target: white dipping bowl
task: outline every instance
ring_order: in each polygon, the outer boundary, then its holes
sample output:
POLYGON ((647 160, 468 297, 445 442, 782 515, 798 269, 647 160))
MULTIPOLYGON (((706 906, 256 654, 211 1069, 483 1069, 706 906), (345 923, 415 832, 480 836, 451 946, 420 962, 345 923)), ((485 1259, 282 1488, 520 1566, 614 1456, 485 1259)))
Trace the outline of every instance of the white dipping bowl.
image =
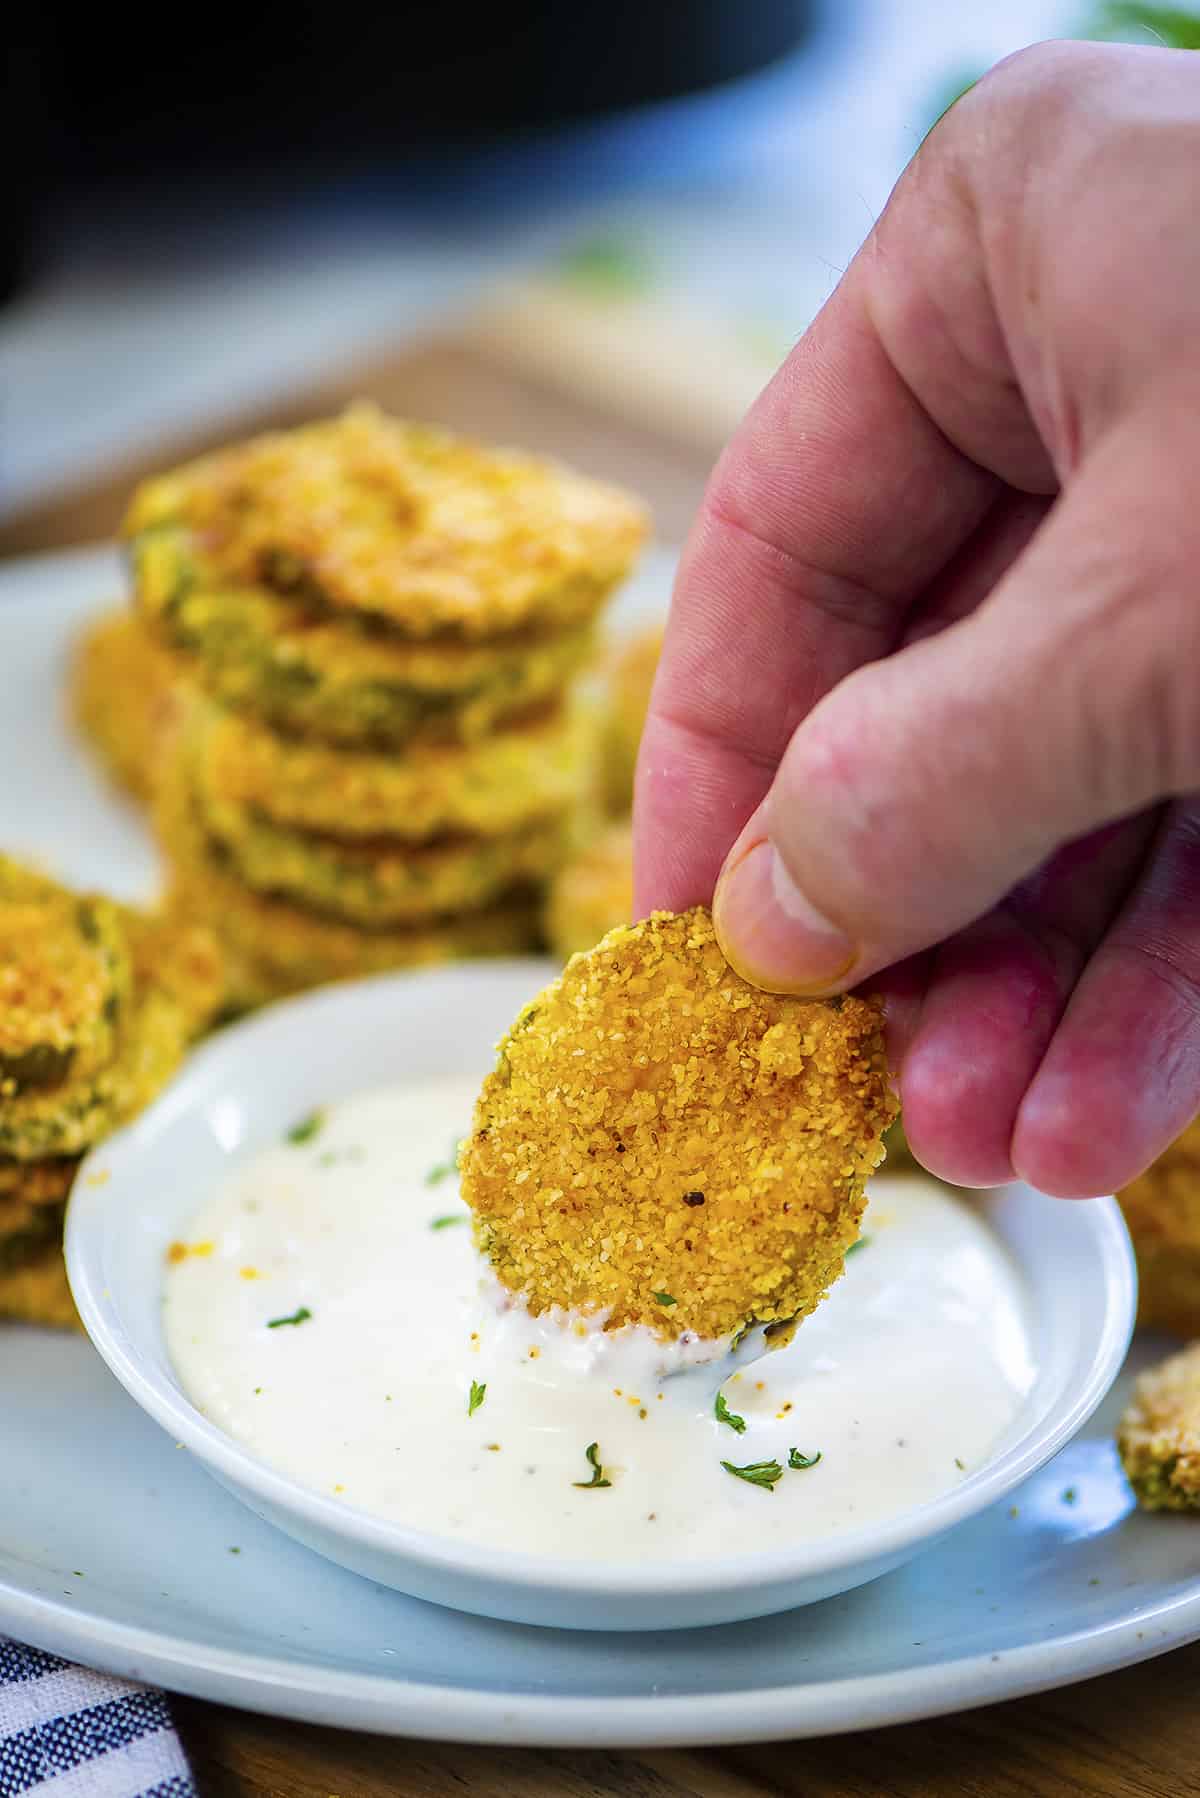
POLYGON ((734 1552, 711 1563, 640 1556, 627 1566, 507 1553, 385 1521, 306 1488, 262 1462, 206 1419, 182 1391, 168 1354, 162 1321, 165 1256, 231 1163, 278 1141, 299 1114, 382 1084, 488 1070, 496 1043, 524 1003, 557 971, 547 962, 525 959, 457 966, 336 986, 277 1005, 214 1037, 194 1055, 169 1090, 134 1123, 93 1153, 77 1179, 65 1229, 68 1273, 81 1317, 100 1354, 137 1403, 253 1511, 324 1556, 384 1585, 451 1607, 524 1623, 595 1629, 665 1629, 724 1623, 802 1606, 871 1580, 914 1556, 959 1523, 1004 1498, 1079 1431, 1120 1369, 1135 1318, 1135 1276, 1127 1234, 1114 1200, 1064 1203, 1018 1185, 977 1198, 1019 1265, 1029 1288, 1037 1380, 1013 1424, 985 1463, 941 1497, 877 1523, 779 1549, 734 1552))

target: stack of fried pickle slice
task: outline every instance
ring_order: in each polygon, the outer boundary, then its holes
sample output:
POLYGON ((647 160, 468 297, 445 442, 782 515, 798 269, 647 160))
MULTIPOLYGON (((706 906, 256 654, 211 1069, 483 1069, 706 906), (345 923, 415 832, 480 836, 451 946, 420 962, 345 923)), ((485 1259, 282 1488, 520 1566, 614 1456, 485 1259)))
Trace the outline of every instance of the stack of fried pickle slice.
POLYGON ((126 521, 138 611, 187 674, 193 696, 159 787, 158 820, 178 906, 213 921, 230 950, 236 1008, 335 978, 466 955, 527 949, 537 937, 541 888, 561 859, 590 777, 585 730, 570 697, 572 679, 589 658, 598 610, 633 561, 646 527, 641 509, 623 494, 527 456, 493 451, 359 407, 337 419, 231 447, 143 485, 126 521))
POLYGON ((217 946, 207 931, 139 916, 103 897, 74 894, 6 857, 0 857, 0 1315, 65 1325, 75 1318, 61 1257, 62 1219, 79 1160, 90 1148, 143 1107, 176 1070, 190 1040, 208 1022, 220 1001, 223 982, 217 946))

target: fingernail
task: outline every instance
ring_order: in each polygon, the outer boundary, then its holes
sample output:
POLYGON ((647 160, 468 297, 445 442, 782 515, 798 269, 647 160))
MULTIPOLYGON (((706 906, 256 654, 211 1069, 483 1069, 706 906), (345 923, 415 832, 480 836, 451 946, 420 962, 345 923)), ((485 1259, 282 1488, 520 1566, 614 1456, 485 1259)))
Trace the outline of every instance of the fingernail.
POLYGON ((795 884, 770 841, 762 837, 734 849, 719 878, 713 900, 713 922, 720 947, 735 971, 751 984, 771 991, 816 995, 844 979, 858 958, 856 947, 843 932, 820 913, 795 884))

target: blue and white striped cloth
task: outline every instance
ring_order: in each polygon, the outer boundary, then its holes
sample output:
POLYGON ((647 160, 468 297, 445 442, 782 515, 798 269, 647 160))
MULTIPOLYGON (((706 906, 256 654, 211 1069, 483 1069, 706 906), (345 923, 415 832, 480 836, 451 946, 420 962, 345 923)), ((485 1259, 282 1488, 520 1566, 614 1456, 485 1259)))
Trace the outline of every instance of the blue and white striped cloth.
POLYGON ((163 1693, 150 1688, 88 1671, 60 1658, 0 1637, 0 1798, 199 1798, 163 1693))

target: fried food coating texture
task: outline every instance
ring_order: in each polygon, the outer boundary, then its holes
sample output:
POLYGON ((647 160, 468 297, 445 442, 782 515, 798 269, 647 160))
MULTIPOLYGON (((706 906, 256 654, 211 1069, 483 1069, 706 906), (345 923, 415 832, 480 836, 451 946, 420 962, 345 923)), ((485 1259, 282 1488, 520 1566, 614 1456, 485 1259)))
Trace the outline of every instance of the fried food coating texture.
POLYGON ((549 886, 544 914, 546 934, 552 953, 563 962, 573 954, 589 949, 612 929, 631 920, 633 905, 632 830, 628 821, 612 824, 577 850, 558 872, 549 886))
POLYGON ((643 509, 628 495, 532 456, 493 449, 433 429, 388 418, 372 407, 360 404, 339 417, 291 431, 270 433, 217 452, 142 484, 134 496, 123 530, 135 543, 147 533, 171 527, 185 540, 192 584, 203 591, 232 581, 315 595, 327 606, 388 618, 416 639, 449 631, 474 640, 532 625, 564 626, 589 620, 631 564, 647 529, 643 509))
POLYGON ((811 1312, 841 1271, 844 1253, 858 1235, 866 1176, 882 1157, 881 1134, 897 1110, 887 1082, 880 1005, 857 997, 814 1003, 760 992, 734 974, 719 951, 708 910, 699 908, 616 929, 567 968, 517 1019, 481 1092, 460 1160, 464 1196, 474 1212, 476 1238, 499 1276, 536 1313, 555 1307, 607 1313, 607 1327, 643 1323, 661 1336, 728 1337, 753 1321, 782 1322, 811 1312))
POLYGON ((192 761, 198 792, 239 811, 251 811, 279 826, 348 838, 384 835, 416 841, 448 833, 500 837, 568 810, 579 797, 584 779, 584 732, 571 707, 560 705, 536 717, 501 729, 478 744, 414 745, 403 756, 352 750, 282 737, 247 718, 212 706, 204 711, 194 727, 192 761))
POLYGON ((98 757, 114 784, 145 804, 152 796, 155 776, 181 714, 178 692, 178 669, 173 659, 131 609, 122 606, 102 614, 89 625, 75 646, 70 676, 70 707, 77 729, 98 757))
POLYGON ((215 939, 202 927, 124 914, 133 961, 134 983, 132 998, 121 1021, 111 1060, 49 1087, 31 1088, 0 1102, 0 1157, 33 1163, 79 1155, 147 1105, 176 1070, 190 1041, 215 1009, 225 982, 215 939))
POLYGON ((619 641, 611 652, 603 678, 603 720, 600 738, 600 774, 602 799, 609 815, 620 818, 632 809, 635 767, 663 642, 663 627, 655 626, 631 634, 619 641))
POLYGON ((1142 1507, 1152 1510, 1200 1511, 1200 1343, 1195 1343, 1138 1377, 1131 1402, 1121 1417, 1118 1433, 1118 1448, 1124 1469, 1142 1507))
POLYGON ((246 886, 256 893, 288 899, 321 914, 372 929, 419 923, 455 912, 481 909, 518 885, 544 877, 559 864, 565 852, 565 830, 560 820, 539 821, 504 837, 449 836, 412 844, 392 837, 350 838, 291 830, 243 809, 203 798, 198 806, 207 832, 246 886))
POLYGON ((1200 1336, 1200 1122, 1197 1118, 1144 1173, 1118 1194, 1137 1256, 1139 1276, 1139 1324, 1164 1328, 1187 1338, 1200 1336))
POLYGON ((0 1104, 29 1088, 51 1086, 71 1073, 86 1076, 111 1056, 122 1012, 130 995, 132 970, 118 906, 100 896, 75 894, 10 858, 0 856, 0 1104))
POLYGON ((203 832, 183 771, 178 765, 164 784, 155 815, 159 837, 171 866, 170 910, 177 916, 202 920, 218 931, 225 951, 227 1010, 247 1011, 273 999, 336 980, 478 956, 516 954, 531 950, 538 941, 537 904, 527 892, 514 893, 485 909, 414 926, 370 931, 283 899, 255 893, 236 877, 203 832))
POLYGON ((80 1327, 69 1289, 61 1251, 64 1205, 60 1203, 38 1215, 26 1227, 6 1233, 0 1231, 0 1318, 58 1327, 80 1327))
POLYGON ((557 696, 590 658, 594 638, 590 623, 550 632, 527 631, 480 643, 452 640, 410 641, 378 622, 348 614, 335 615, 313 601, 246 586, 196 590, 174 532, 153 532, 134 545, 135 599, 145 623, 193 681, 228 707, 256 716, 291 734, 355 747, 400 748, 414 741, 469 742, 557 696))

